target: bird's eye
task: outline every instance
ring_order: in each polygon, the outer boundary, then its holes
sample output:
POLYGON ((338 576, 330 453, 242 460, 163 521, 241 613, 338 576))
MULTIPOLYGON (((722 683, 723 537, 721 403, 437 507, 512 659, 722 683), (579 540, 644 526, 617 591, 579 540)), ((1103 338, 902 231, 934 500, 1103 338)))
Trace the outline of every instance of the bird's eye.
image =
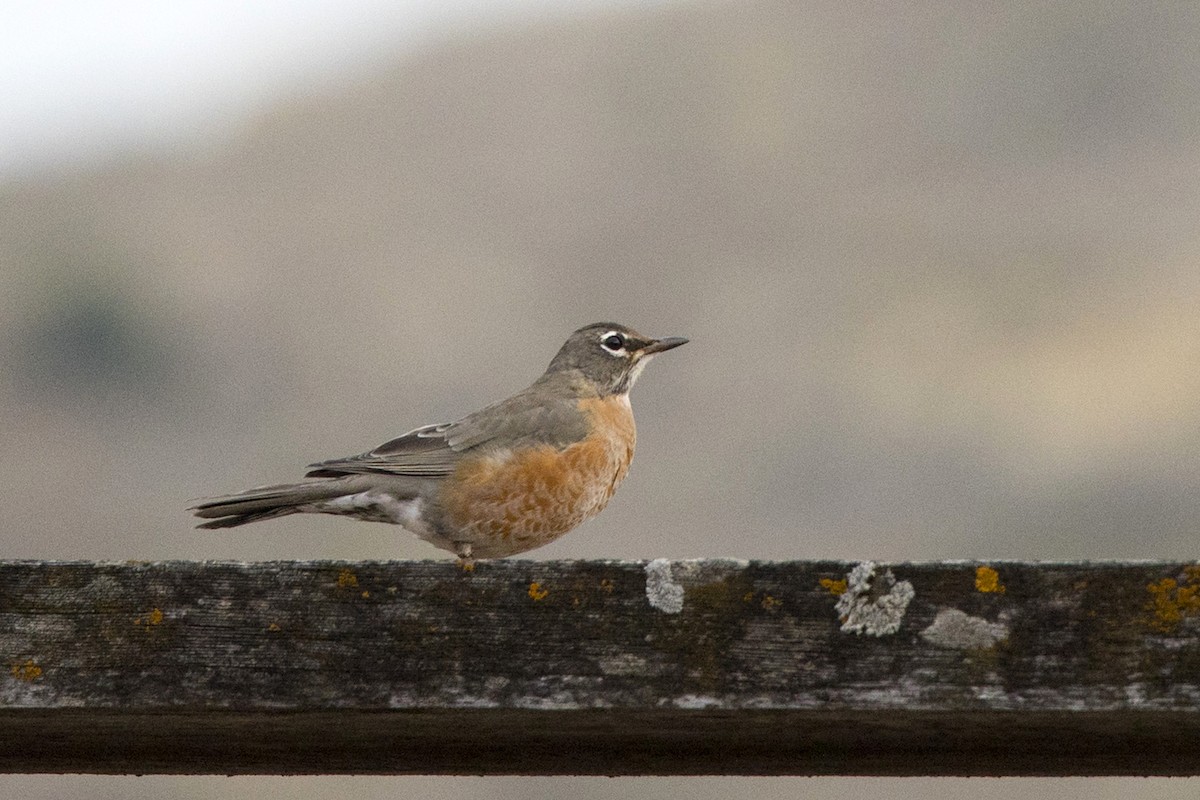
POLYGON ((623 336, 617 333, 609 333, 601 342, 603 347, 607 350, 614 353, 621 351, 626 346, 626 341, 623 336))

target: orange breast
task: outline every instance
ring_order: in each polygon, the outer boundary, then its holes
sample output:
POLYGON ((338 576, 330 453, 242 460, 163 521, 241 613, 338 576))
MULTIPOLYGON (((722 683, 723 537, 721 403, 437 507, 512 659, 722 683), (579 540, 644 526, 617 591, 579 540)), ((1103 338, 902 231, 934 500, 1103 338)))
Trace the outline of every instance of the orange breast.
POLYGON ((636 432, 627 397, 580 400, 580 409, 590 416, 594 434, 561 450, 547 445, 517 452, 501 451, 471 459, 464 459, 443 486, 440 497, 447 524, 457 541, 471 541, 476 557, 503 557, 545 545, 601 511, 626 475, 634 451, 636 432))

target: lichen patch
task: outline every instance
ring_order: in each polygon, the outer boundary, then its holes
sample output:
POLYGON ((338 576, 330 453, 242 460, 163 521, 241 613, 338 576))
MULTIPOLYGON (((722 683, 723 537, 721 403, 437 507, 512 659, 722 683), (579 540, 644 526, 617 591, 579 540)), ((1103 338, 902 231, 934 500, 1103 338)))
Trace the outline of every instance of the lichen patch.
POLYGON ((951 649, 965 650, 990 648, 1007 639, 1009 634, 1008 625, 1001 622, 990 622, 985 619, 969 615, 959 609, 947 608, 941 610, 930 625, 919 635, 935 646, 951 649))
POLYGON ((1193 568, 1187 568, 1184 573, 1182 581, 1172 578, 1164 578, 1146 586, 1151 598, 1147 605, 1153 616, 1151 627, 1166 633, 1174 632, 1187 617, 1200 616, 1200 572, 1193 568))
POLYGON ((833 596, 840 596, 846 592, 848 583, 846 579, 841 579, 821 578, 818 584, 833 596))
POLYGON ((1000 580, 999 572, 990 566, 979 566, 976 570, 975 583, 975 587, 978 592, 985 593, 998 593, 1002 594, 1006 592, 1006 587, 1000 580))
POLYGON ((782 601, 769 594, 764 593, 759 605, 765 610, 775 612, 783 603, 782 601))
POLYGON ((846 591, 839 596, 835 608, 842 623, 841 631, 876 636, 892 635, 898 631, 908 606, 915 595, 915 589, 909 581, 897 581, 890 569, 876 575, 876 563, 867 561, 856 565, 848 575, 846 591))
POLYGON ((646 578, 646 594, 649 604, 654 608, 668 614, 676 614, 682 611, 684 603, 684 589, 682 585, 675 581, 672 572, 671 562, 666 559, 656 559, 647 563, 645 568, 646 578))
POLYGON ((43 669, 34 660, 30 659, 22 663, 18 663, 10 665, 10 673, 13 678, 26 682, 32 682, 40 678, 43 674, 43 669))
POLYGON ((155 607, 145 614, 139 616, 134 620, 134 624, 138 626, 144 626, 147 630, 152 627, 160 625, 164 619, 164 612, 159 608, 155 607))

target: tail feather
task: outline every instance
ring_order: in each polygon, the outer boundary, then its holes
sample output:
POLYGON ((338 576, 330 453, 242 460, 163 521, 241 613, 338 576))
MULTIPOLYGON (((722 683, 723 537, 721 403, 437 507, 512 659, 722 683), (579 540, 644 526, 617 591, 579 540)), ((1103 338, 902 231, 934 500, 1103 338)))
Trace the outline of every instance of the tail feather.
POLYGON ((264 511, 226 516, 195 526, 199 529, 219 529, 236 527, 253 522, 285 516, 298 512, 299 508, 291 507, 280 507, 264 511))
POLYGON ((304 507, 347 494, 347 488, 341 480, 316 480, 308 482, 261 487, 232 495, 203 499, 189 509, 198 517, 213 520, 196 526, 203 529, 216 529, 240 526, 252 522, 284 516, 309 510, 304 507))

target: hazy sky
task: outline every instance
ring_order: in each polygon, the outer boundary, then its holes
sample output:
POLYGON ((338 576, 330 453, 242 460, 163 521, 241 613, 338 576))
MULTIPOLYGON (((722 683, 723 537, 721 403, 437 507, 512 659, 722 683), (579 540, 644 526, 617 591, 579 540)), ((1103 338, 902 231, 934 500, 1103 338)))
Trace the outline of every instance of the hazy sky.
POLYGON ((250 109, 272 95, 328 83, 425 40, 475 24, 555 13, 569 13, 618 0, 559 1, 551 0, 303 0, 248 2, 241 0, 43 0, 39 2, 0 1, 0 145, 0 177, 117 151, 133 142, 169 144, 191 134, 236 125, 250 109))

